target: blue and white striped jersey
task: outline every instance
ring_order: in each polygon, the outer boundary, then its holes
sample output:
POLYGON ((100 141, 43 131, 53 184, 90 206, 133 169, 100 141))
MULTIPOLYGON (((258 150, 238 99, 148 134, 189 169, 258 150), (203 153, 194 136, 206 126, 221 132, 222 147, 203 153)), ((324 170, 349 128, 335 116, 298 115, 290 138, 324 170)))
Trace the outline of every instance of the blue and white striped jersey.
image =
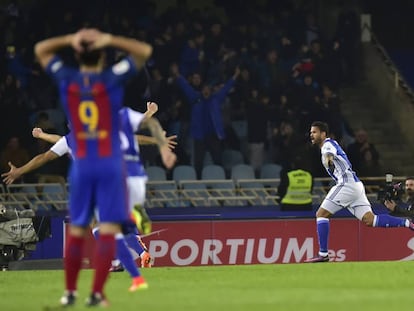
POLYGON ((360 181, 356 174, 352 169, 352 166, 347 156, 339 144, 334 140, 330 138, 326 138, 322 146, 321 151, 322 162, 329 175, 335 180, 336 184, 354 183, 360 181), (324 160, 327 154, 330 154, 334 156, 333 163, 333 169, 329 167, 327 162, 324 160))

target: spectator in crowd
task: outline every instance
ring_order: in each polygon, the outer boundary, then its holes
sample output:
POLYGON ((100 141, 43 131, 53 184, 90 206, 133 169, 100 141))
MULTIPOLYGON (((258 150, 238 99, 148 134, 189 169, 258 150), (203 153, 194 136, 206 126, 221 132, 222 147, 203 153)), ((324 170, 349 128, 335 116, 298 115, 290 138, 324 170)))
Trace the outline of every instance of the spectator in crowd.
POLYGON ((360 22, 356 10, 352 8, 347 3, 343 3, 343 6, 337 20, 337 26, 335 36, 339 46, 343 69, 343 81, 352 85, 357 82, 358 70, 358 59, 360 36, 360 22))
POLYGON ((230 95, 232 108, 232 120, 246 120, 246 110, 247 102, 251 96, 252 92, 256 91, 257 94, 257 83, 253 79, 251 72, 247 67, 240 67, 241 71, 239 79, 237 79, 234 89, 235 91, 230 95))
POLYGON ((343 136, 344 126, 344 122, 341 110, 340 104, 340 100, 336 93, 334 93, 331 87, 326 84, 322 84, 322 97, 316 97, 316 101, 314 115, 318 115, 320 120, 326 122, 329 126, 331 130, 331 135, 335 136, 335 139, 341 142, 343 136))
POLYGON ((195 31, 192 36, 187 42, 182 51, 180 62, 180 71, 184 77, 187 77, 195 72, 202 72, 204 63, 204 52, 203 47, 205 39, 205 34, 200 31, 195 31))
POLYGON ((401 203, 394 200, 384 200, 384 204, 390 212, 390 215, 398 217, 407 217, 414 221, 414 177, 411 176, 406 178, 404 185, 405 198, 403 202, 401 203))
POLYGON ((288 75, 282 66, 279 57, 278 52, 275 47, 267 50, 265 59, 262 63, 259 68, 259 89, 269 94, 273 97, 279 95, 286 82, 288 75))
MULTIPOLYGON (((4 138, 12 135, 22 137, 23 144, 31 126, 22 129, 22 124, 28 123, 27 119, 44 110, 56 108, 59 103, 57 88, 34 60, 31 50, 33 43, 54 33, 72 33, 81 25, 96 24, 103 28, 138 38, 152 38, 154 53, 142 73, 128 84, 125 91, 124 105, 141 111, 147 100, 156 100, 160 106, 159 116, 165 128, 171 128, 170 134, 177 134, 182 152, 179 157, 180 163, 193 155, 189 126, 191 106, 177 90, 176 84, 167 79, 170 65, 177 62, 184 78, 191 76, 190 83, 195 90, 201 92, 201 86, 207 84, 216 86, 230 78, 236 64, 240 64, 242 77, 230 97, 230 117, 227 121, 246 121, 246 102, 254 88, 269 94, 271 103, 279 103, 280 94, 288 95, 289 119, 282 115, 277 122, 287 120, 296 126, 303 125, 299 132, 308 132, 308 122, 313 119, 307 114, 314 104, 304 105, 305 89, 291 88, 298 79, 302 85, 305 74, 313 77, 312 83, 328 83, 336 92, 341 82, 337 69, 342 60, 346 63, 352 63, 353 58, 345 58, 355 42, 355 19, 349 14, 342 14, 334 37, 327 41, 323 37, 313 5, 307 2, 295 5, 266 1, 259 8, 255 2, 239 3, 238 10, 234 12, 234 5, 227 3, 215 3, 224 9, 220 11, 193 9, 188 1, 179 1, 175 4, 158 9, 152 0, 143 3, 130 1, 119 3, 108 1, 96 8, 79 0, 71 0, 70 5, 56 6, 47 1, 38 6, 18 6, 18 15, 3 14, 0 24, 5 29, 1 34, 4 52, 8 46, 10 54, 4 53, 0 61, 0 70, 4 78, 0 80, 0 104, 2 108, 0 128, 4 138), (81 14, 76 10, 80 5, 93 13, 81 14), (294 78, 289 78, 291 68, 296 63, 294 78), (159 13, 154 24, 155 12, 159 13), (304 95, 295 99, 294 94, 304 95)), ((115 63, 121 54, 117 51, 108 53, 107 64, 115 63)), ((75 60, 68 51, 62 50, 60 56, 73 64, 75 60)))
POLYGON ((261 93, 255 101, 253 96, 252 100, 248 101, 246 117, 247 117, 247 128, 248 150, 249 155, 248 157, 250 165, 252 166, 257 174, 265 159, 265 146, 268 137, 269 121, 269 111, 270 99, 269 94, 261 93))
POLYGON ((11 137, 8 141, 6 146, 0 153, 0 159, 1 171, 4 172, 8 171, 9 164, 7 163, 12 162, 19 166, 25 164, 30 158, 28 150, 22 146, 18 137, 11 137))
POLYGON ((278 129, 274 129, 272 134, 271 143, 273 147, 272 158, 273 162, 277 163, 285 167, 289 165, 291 159, 297 154, 298 148, 302 148, 303 144, 293 124, 288 121, 283 121, 278 129))
POLYGON ((190 128, 193 141, 193 148, 194 166, 199 177, 201 177, 201 172, 203 165, 204 157, 207 151, 209 151, 215 164, 221 164, 221 142, 225 139, 222 118, 221 106, 224 102, 225 98, 230 91, 240 73, 240 69, 237 67, 232 78, 227 81, 225 85, 216 92, 212 94, 211 86, 204 84, 200 92, 194 89, 185 78, 181 76, 177 66, 173 66, 172 71, 173 75, 176 79, 178 85, 183 92, 187 100, 191 107, 191 123, 190 128))
POLYGON ((305 133, 308 126, 316 116, 315 113, 316 104, 319 100, 320 92, 320 87, 318 82, 314 81, 312 74, 305 74, 302 78, 298 78, 296 81, 297 85, 294 87, 295 95, 296 109, 297 117, 299 120, 299 130, 301 133, 305 133))
POLYGON ((365 129, 361 128, 356 131, 355 136, 355 142, 349 145, 348 144, 347 152, 350 160, 353 165, 353 169, 361 176, 375 176, 381 174, 381 168, 379 162, 379 154, 374 144, 370 143, 368 138, 368 134, 365 129))

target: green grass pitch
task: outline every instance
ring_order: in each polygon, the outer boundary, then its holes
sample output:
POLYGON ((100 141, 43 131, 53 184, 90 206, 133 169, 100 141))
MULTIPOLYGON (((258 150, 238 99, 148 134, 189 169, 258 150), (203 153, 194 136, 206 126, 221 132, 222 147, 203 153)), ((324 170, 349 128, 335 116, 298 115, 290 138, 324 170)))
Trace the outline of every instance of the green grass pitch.
MULTIPOLYGON (((218 266, 159 268, 146 269, 142 271, 149 284, 149 289, 133 293, 127 291, 130 284, 130 278, 126 272, 112 273, 106 287, 106 293, 111 304, 109 309, 122 311, 137 310, 155 311, 211 310, 251 311, 260 310, 307 310, 352 310, 385 310, 390 311, 414 310, 414 261, 408 262, 361 262, 304 264, 218 266)), ((0 311, 29 310, 58 310, 58 301, 63 291, 63 271, 57 270, 41 271, 10 271, 0 272, 0 311)), ((68 310, 91 310, 83 305, 89 292, 92 274, 92 270, 82 270, 80 277, 77 305, 68 310)))

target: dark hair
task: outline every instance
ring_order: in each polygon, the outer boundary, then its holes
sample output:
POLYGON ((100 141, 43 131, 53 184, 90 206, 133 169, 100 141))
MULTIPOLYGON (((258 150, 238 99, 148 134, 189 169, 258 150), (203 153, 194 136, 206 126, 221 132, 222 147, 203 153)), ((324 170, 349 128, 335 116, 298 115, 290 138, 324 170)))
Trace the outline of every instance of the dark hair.
POLYGON ((98 63, 102 55, 103 50, 99 49, 91 50, 87 49, 89 48, 89 44, 87 42, 83 42, 81 43, 83 50, 84 51, 79 54, 79 62, 81 65, 92 66, 96 66, 98 63))
POLYGON ((315 121, 310 125, 313 127, 318 127, 321 132, 325 132, 328 137, 329 133, 329 127, 327 123, 320 121, 315 121))
POLYGON ((414 176, 408 176, 405 180, 405 181, 410 180, 414 180, 414 176))

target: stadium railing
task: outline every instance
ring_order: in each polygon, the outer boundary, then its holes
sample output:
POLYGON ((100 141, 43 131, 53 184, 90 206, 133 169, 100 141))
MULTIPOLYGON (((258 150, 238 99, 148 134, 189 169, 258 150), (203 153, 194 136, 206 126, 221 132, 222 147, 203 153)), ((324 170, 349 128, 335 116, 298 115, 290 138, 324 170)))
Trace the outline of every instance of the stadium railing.
MULTIPOLYGON (((148 181, 147 186, 147 193, 146 207, 172 207, 246 206, 274 206, 278 208, 277 187, 281 179, 242 179, 236 180, 228 179, 226 180, 182 180, 178 182, 174 181, 148 181)), ((32 209, 36 211, 66 211, 69 185, 55 184, 46 183, 42 184, 37 184, 15 184, 2 187, 0 193, 0 204, 13 206, 18 209, 32 209)), ((384 182, 384 177, 367 177, 361 178, 364 182, 368 199, 374 204, 377 200, 377 194, 384 182)), ((322 201, 327 192, 332 185, 331 178, 314 178, 313 203, 318 204, 322 201)), ((405 177, 394 177, 395 182, 403 181, 405 177)))

